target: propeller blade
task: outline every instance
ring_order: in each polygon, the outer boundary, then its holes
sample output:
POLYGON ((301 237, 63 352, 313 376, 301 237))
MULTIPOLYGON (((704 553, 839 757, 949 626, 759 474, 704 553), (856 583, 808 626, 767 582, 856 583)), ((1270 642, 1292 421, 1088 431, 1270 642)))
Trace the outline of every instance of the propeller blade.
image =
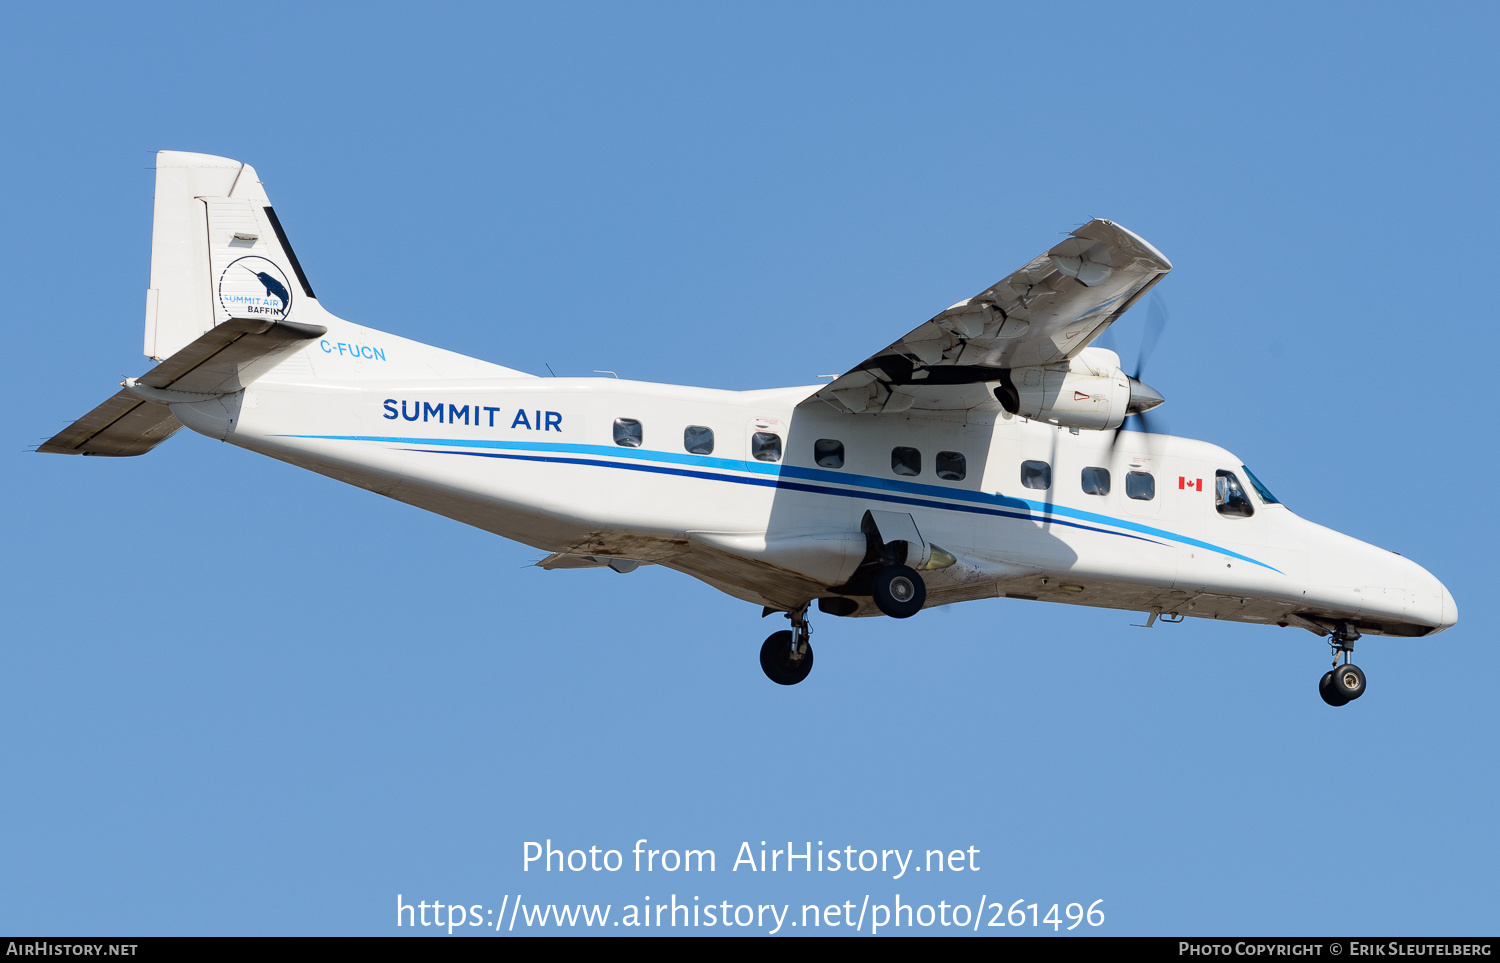
POLYGON ((1131 380, 1131 401, 1125 418, 1115 430, 1111 446, 1117 445, 1121 433, 1127 430, 1134 430, 1146 433, 1154 433, 1152 425, 1146 418, 1146 412, 1163 403, 1164 399, 1161 394, 1140 380, 1148 360, 1160 342, 1170 315, 1160 294, 1153 293, 1149 302, 1145 327, 1143 333, 1134 374, 1130 376, 1131 380))
POLYGON ((1151 434, 1166 433, 1159 414, 1150 416, 1145 411, 1130 413, 1115 430, 1111 444, 1112 448, 1116 446, 1121 433, 1128 430, 1151 434))
POLYGON ((1169 313, 1161 296, 1153 292, 1148 309, 1145 329, 1143 333, 1135 371, 1132 377, 1140 379, 1146 363, 1160 341, 1169 317, 1169 313))

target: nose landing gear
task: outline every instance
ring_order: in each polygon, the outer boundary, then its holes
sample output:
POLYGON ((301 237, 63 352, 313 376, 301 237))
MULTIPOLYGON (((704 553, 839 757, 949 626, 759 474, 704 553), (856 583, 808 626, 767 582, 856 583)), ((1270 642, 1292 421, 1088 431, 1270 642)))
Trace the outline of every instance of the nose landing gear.
POLYGON ((1319 683, 1319 693, 1324 702, 1331 706, 1342 706, 1362 696, 1366 689, 1366 679, 1361 669, 1350 661, 1354 643, 1360 636, 1359 631, 1347 622, 1340 622, 1329 640, 1334 656, 1333 669, 1324 675, 1319 683), (1344 660, 1340 666, 1340 657, 1344 660))
POLYGON ((810 642, 811 627, 805 618, 809 604, 805 603, 796 610, 786 613, 792 624, 792 630, 773 633, 763 643, 760 654, 761 667, 770 680, 780 685, 788 686, 797 684, 804 680, 812 669, 814 658, 810 642))

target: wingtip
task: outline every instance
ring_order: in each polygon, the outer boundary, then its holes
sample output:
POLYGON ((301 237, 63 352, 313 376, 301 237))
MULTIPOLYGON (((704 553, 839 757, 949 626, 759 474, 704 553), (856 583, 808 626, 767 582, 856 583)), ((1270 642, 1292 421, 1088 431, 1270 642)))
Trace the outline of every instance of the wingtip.
POLYGON ((1103 241, 1130 251, 1137 256, 1155 261, 1164 273, 1172 269, 1172 264, 1155 246, 1127 228, 1109 219, 1095 217, 1071 233, 1075 236, 1098 241, 1103 241))

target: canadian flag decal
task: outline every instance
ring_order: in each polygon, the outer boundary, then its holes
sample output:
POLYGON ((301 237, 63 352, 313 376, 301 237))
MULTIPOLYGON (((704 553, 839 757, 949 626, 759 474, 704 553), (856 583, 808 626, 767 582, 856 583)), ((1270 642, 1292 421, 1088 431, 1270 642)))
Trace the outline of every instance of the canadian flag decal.
POLYGON ((1179 490, 1194 490, 1202 492, 1202 478, 1192 479, 1186 478, 1185 476, 1179 476, 1179 490))

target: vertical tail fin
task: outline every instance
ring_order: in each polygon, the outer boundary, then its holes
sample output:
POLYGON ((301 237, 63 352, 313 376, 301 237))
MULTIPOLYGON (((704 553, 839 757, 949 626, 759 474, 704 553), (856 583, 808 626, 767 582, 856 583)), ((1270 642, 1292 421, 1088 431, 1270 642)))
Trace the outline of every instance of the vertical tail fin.
MULTIPOLYGON (((524 373, 334 318, 318 303, 253 167, 227 158, 190 152, 158 152, 151 267, 144 340, 146 356, 162 362, 140 378, 122 382, 122 390, 36 449, 49 454, 136 455, 149 451, 183 426, 172 409, 214 402, 264 377, 288 383, 400 378, 530 378, 524 373)), ((193 427, 222 439, 229 429, 193 427)))
MULTIPOLYGON (((230 317, 288 321, 306 302, 317 303, 253 167, 227 158, 189 152, 159 151, 157 163, 150 287, 148 292, 144 345, 146 356, 162 361, 230 317)), ((302 314, 320 314, 316 308, 302 314)))

